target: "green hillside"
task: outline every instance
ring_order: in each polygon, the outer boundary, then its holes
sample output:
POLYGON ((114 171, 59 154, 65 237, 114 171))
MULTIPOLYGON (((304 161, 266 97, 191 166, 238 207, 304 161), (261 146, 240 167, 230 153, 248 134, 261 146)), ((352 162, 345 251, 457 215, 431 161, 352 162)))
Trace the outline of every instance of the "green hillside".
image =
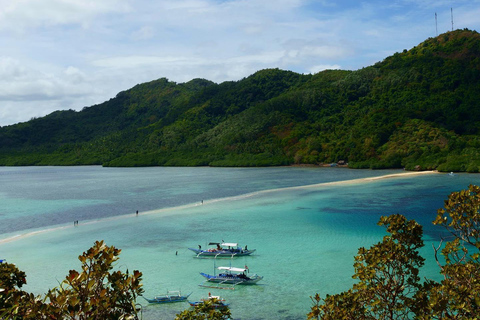
POLYGON ((103 103, 78 111, 61 111, 24 123, 0 128, 0 165, 76 165, 99 164, 106 166, 149 166, 158 165, 181 166, 258 166, 304 164, 326 164, 343 160, 354 168, 401 168, 427 170, 479 172, 480 168, 480 103, 480 36, 476 31, 458 30, 429 39, 410 50, 397 53, 374 65, 357 71, 328 70, 310 76, 277 69, 262 70, 244 79, 217 84, 200 78, 179 84, 162 79, 138 85, 103 103))

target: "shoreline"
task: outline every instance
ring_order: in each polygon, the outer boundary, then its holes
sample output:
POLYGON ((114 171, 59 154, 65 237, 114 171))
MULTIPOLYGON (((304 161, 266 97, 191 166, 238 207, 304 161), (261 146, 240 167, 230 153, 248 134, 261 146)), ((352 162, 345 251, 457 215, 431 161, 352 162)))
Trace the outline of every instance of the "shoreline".
MULTIPOLYGON (((226 201, 234 201, 249 198, 258 195, 281 191, 308 189, 336 185, 348 185, 373 182, 386 179, 417 176, 429 174, 435 174, 440 173, 437 171, 406 171, 408 172, 397 173, 380 176, 354 179, 330 182, 324 182, 315 184, 289 187, 263 190, 253 192, 229 197, 212 199, 173 207, 169 207, 145 211, 140 215, 166 214, 174 214, 176 211, 226 201)), ((77 227, 70 225, 59 225, 48 228, 28 231, 7 237, 8 238, 0 238, 0 245, 40 234, 77 227)), ((136 216, 131 214, 124 214, 116 216, 92 220, 87 220, 81 223, 81 225, 88 225, 97 223, 130 218, 136 218, 136 216)))
POLYGON ((325 186, 330 185, 354 184, 360 183, 369 182, 385 179, 400 177, 407 176, 416 176, 430 174, 435 174, 440 173, 437 171, 405 171, 407 172, 390 174, 380 176, 364 178, 361 178, 349 180, 338 181, 321 183, 317 184, 307 185, 294 187, 290 187, 278 189, 275 190, 282 190, 295 189, 308 188, 325 186))

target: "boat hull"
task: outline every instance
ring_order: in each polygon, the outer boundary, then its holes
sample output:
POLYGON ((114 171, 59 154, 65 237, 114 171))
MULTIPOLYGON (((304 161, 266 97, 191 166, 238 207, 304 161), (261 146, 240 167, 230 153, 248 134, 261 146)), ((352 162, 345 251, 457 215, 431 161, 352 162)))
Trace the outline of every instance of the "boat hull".
POLYGON ((240 285, 248 285, 255 284, 259 281, 263 279, 263 277, 262 276, 254 275, 250 277, 247 278, 235 276, 210 275, 205 273, 200 273, 208 282, 217 283, 227 284, 240 285))
POLYGON ((159 304, 168 303, 182 302, 187 300, 186 296, 181 298, 169 299, 152 299, 144 298, 150 303, 155 303, 159 304))
POLYGON ((192 294, 191 293, 185 296, 173 295, 157 296, 152 299, 150 299, 143 297, 144 299, 150 303, 154 303, 159 304, 169 303, 182 302, 187 301, 188 297, 192 294))
POLYGON ((256 249, 250 250, 239 249, 231 250, 204 250, 192 248, 187 248, 190 250, 194 252, 198 257, 202 256, 213 257, 229 257, 242 256, 246 256, 250 255, 256 251, 256 249))

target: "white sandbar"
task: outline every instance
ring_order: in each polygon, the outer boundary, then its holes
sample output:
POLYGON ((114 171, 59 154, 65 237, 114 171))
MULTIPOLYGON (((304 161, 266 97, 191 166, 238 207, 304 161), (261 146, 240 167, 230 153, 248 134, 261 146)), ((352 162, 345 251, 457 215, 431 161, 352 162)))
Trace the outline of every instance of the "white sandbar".
MULTIPOLYGON (((166 215, 175 213, 181 210, 225 201, 239 200, 258 195, 280 191, 297 190, 323 187, 333 185, 346 185, 366 183, 377 181, 383 179, 406 177, 438 173, 437 171, 423 171, 405 172, 380 176, 348 180, 320 183, 316 184, 290 187, 264 190, 231 197, 212 199, 180 206, 151 210, 142 212, 140 215, 164 214, 166 215)), ((4 239, 0 239, 0 244, 7 243, 40 234, 77 227, 72 225, 62 225, 34 231, 28 231, 22 234, 18 234, 4 239)), ((85 221, 81 222, 78 226, 110 221, 131 218, 135 218, 135 214, 130 214, 126 215, 121 215, 113 217, 85 221)))

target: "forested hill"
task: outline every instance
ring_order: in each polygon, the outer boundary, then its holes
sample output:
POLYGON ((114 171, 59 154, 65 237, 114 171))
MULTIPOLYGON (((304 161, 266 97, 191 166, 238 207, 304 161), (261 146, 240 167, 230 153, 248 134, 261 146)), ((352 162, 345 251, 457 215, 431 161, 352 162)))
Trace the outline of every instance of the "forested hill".
POLYGON ((254 166, 333 163, 344 160, 353 168, 391 168, 404 167, 408 169, 479 172, 480 166, 480 36, 476 31, 458 30, 429 39, 410 50, 397 53, 374 65, 355 71, 328 70, 310 76, 276 69, 261 70, 242 80, 216 84, 208 80, 198 79, 179 84, 163 79, 138 85, 101 104, 75 111, 61 111, 27 122, 0 128, 0 165, 66 165, 145 166, 160 165, 183 166, 254 166))

